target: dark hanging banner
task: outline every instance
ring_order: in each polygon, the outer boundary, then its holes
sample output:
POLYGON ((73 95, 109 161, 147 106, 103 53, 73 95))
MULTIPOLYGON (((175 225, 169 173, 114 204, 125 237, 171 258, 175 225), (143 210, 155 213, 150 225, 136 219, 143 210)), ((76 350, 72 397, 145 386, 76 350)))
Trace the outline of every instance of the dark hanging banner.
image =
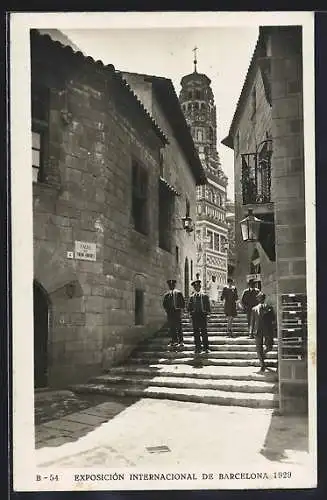
POLYGON ((307 354, 307 298, 305 294, 284 294, 282 297, 282 332, 281 355, 281 360, 302 360, 306 358, 307 354))

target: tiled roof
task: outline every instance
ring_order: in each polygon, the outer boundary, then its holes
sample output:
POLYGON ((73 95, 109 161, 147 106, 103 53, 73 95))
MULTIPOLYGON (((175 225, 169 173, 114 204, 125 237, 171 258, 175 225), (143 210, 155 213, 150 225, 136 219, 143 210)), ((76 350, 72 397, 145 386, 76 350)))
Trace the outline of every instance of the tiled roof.
POLYGON ((175 195, 178 196, 182 195, 180 194, 169 182, 162 177, 160 175, 160 182, 170 191, 175 195))
POLYGON ((80 60, 87 64, 92 64, 96 68, 100 68, 108 72, 108 74, 118 82, 123 92, 126 92, 126 97, 130 99, 131 103, 137 106, 139 111, 149 122, 159 139, 165 144, 169 142, 167 137, 145 108, 131 88, 118 72, 117 72, 112 64, 106 65, 100 60, 95 61, 91 56, 86 56, 80 51, 76 51, 69 45, 64 45, 59 40, 54 40, 47 34, 41 34, 37 29, 31 29, 31 41, 43 40, 43 44, 51 46, 56 46, 64 51, 68 55, 80 60))

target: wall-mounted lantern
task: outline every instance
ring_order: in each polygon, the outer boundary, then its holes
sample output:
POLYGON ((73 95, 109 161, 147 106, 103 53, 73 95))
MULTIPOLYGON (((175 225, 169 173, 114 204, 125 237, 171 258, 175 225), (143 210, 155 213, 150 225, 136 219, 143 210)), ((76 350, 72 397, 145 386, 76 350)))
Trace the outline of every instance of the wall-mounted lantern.
POLYGON ((187 216, 186 216, 182 218, 182 222, 183 228, 187 233, 189 233, 193 232, 194 228, 193 221, 191 217, 187 216))
POLYGON ((243 241, 249 242, 253 242, 258 241, 259 237, 260 224, 264 221, 254 216, 253 209, 248 209, 248 215, 244 219, 240 221, 241 230, 243 241))

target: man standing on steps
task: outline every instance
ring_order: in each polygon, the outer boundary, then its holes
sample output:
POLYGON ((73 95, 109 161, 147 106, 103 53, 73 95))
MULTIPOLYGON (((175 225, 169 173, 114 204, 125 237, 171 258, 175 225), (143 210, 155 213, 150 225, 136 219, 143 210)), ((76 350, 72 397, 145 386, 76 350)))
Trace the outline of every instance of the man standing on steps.
POLYGON ((253 338, 253 337, 250 332, 250 330, 252 311, 253 307, 257 305, 258 303, 258 295, 261 291, 259 289, 255 287, 255 283, 253 279, 251 279, 248 283, 248 288, 244 290, 242 295, 241 302, 244 311, 246 312, 247 316, 248 332, 251 338, 253 338))
POLYGON ((258 298, 259 304, 253 307, 251 318, 250 332, 255 338, 257 354, 260 362, 260 372, 262 373, 266 370, 265 359, 267 352, 272 351, 274 336, 276 332, 276 317, 272 306, 266 303, 266 295, 263 293, 259 293, 258 298))
POLYGON ((201 291, 201 280, 197 279, 190 284, 194 287, 194 293, 190 297, 188 306, 188 310, 190 314, 192 319, 194 339, 195 345, 195 353, 198 354, 201 352, 201 336, 202 340, 203 349, 205 353, 209 353, 209 348, 207 328, 207 316, 211 311, 210 304, 210 300, 209 296, 201 291))
POLYGON ((238 293, 236 288, 233 284, 233 278, 228 278, 227 282, 227 286, 224 287, 221 296, 221 300, 224 301, 224 311, 227 318, 227 324, 228 336, 234 337, 232 329, 233 319, 237 316, 237 312, 236 305, 238 298, 238 293))
POLYGON ((181 317, 182 311, 185 306, 185 301, 182 292, 181 292, 175 288, 176 280, 170 278, 167 282, 169 289, 169 291, 165 293, 163 300, 163 307, 166 311, 170 335, 171 335, 171 341, 169 345, 172 347, 183 347, 183 341, 182 322, 181 317))

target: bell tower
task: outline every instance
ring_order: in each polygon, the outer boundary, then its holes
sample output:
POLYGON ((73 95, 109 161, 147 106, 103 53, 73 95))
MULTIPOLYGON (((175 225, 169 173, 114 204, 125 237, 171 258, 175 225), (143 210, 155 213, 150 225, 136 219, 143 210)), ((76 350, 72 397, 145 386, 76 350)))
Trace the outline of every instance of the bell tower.
POLYGON ((209 284, 215 283, 215 288, 220 290, 227 281, 227 249, 228 245, 226 215, 226 204, 228 180, 222 169, 217 148, 217 118, 216 107, 210 79, 204 74, 198 72, 197 46, 193 49, 194 57, 193 62, 194 66, 193 73, 183 76, 181 80, 181 88, 179 99, 185 118, 191 130, 192 137, 208 179, 208 185, 198 187, 197 194, 197 211, 196 234, 198 241, 198 270, 205 281, 204 286, 208 292, 209 284))

